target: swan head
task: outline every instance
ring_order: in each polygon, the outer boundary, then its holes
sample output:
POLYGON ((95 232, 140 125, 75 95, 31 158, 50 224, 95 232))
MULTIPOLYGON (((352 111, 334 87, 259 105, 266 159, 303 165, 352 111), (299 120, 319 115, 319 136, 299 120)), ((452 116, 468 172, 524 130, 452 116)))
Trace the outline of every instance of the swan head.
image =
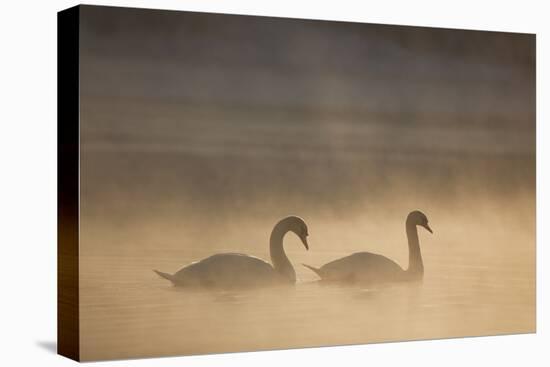
POLYGON ((294 233, 299 237, 307 251, 309 247, 308 243, 307 238, 309 234, 307 225, 303 219, 297 216, 289 216, 282 220, 286 225, 288 231, 292 231, 294 233))
POLYGON ((428 219, 426 215, 420 211, 416 210, 410 213, 407 218, 407 223, 410 223, 424 228, 428 231, 433 234, 433 232, 428 223, 428 219))

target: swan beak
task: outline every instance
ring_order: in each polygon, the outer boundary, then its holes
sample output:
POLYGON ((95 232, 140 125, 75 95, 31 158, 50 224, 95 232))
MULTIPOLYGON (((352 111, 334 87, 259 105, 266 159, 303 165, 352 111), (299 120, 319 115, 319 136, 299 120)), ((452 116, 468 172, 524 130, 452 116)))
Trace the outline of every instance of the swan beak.
POLYGON ((433 232, 431 228, 430 228, 428 224, 427 224, 423 227, 430 232, 432 235, 433 233, 433 232))
POLYGON ((303 244, 307 251, 308 249, 309 251, 309 246, 307 241, 307 237, 303 236, 300 236, 300 238, 303 244))

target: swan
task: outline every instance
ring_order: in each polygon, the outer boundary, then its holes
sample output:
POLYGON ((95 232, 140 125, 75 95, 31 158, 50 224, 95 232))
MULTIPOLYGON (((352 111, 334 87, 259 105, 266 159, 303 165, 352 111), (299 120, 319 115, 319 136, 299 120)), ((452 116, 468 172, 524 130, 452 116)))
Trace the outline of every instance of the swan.
POLYGON ((257 287, 281 284, 294 284, 296 280, 296 274, 294 269, 283 249, 283 238, 287 232, 294 232, 301 240, 307 251, 309 247, 307 240, 308 229, 304 220, 296 216, 289 216, 279 221, 273 228, 270 238, 270 256, 273 265, 259 258, 239 253, 224 253, 216 254, 199 261, 189 264, 174 274, 170 274, 154 270, 159 276, 170 281, 176 286, 214 288, 257 287))
POLYGON ((320 277, 322 281, 328 281, 346 283, 360 283, 367 284, 392 282, 414 280, 420 280, 423 278, 424 268, 419 245, 417 226, 423 227, 431 233, 433 232, 429 225, 426 215, 416 209, 408 214, 406 221, 406 231, 408 240, 409 252, 409 266, 407 270, 402 269, 396 262, 382 255, 366 252, 360 252, 332 261, 318 268, 305 264, 301 264, 313 271, 320 277))

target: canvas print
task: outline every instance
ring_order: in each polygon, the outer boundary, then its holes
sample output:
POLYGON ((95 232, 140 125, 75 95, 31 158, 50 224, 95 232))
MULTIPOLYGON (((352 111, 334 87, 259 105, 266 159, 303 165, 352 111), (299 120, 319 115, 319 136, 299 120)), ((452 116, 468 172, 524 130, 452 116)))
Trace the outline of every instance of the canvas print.
POLYGON ((247 351, 535 332, 535 34, 524 34, 251 16, 91 6, 80 6, 60 14, 60 50, 70 56, 60 55, 60 305, 60 352, 80 361, 247 351))

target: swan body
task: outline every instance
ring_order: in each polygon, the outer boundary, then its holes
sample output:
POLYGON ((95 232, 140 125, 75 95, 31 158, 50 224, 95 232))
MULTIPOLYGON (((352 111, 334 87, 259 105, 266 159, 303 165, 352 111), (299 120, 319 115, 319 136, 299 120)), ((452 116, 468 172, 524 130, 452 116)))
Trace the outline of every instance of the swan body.
POLYGON ((377 283, 386 283, 422 279, 424 270, 419 244, 417 230, 416 226, 421 226, 433 233, 429 226, 427 217, 419 211, 413 211, 408 216, 406 222, 406 229, 409 245, 409 268, 405 270, 392 260, 384 256, 378 254, 367 252, 359 252, 333 261, 326 264, 319 268, 304 264, 303 265, 313 271, 325 282, 358 283, 366 284, 377 283))
POLYGON ((173 275, 155 271, 160 276, 171 281, 175 286, 198 287, 219 287, 226 288, 234 286, 250 287, 274 285, 285 280, 282 276, 276 272, 271 264, 259 258, 239 253, 222 253, 213 255, 202 260, 194 262, 183 268, 173 275))
POLYGON ((236 288, 259 287, 283 284, 294 284, 296 280, 295 270, 284 252, 282 241, 285 234, 290 231, 296 233, 301 240, 307 250, 308 248, 307 238, 308 234, 307 226, 301 218, 295 216, 291 216, 283 219, 275 225, 270 238, 270 254, 273 265, 257 257, 238 253, 220 253, 192 263, 173 274, 169 274, 154 270, 159 276, 172 282, 175 286, 211 288, 236 288))
POLYGON ((378 254, 367 252, 359 252, 330 262, 317 269, 308 265, 303 264, 308 268, 315 272, 323 281, 334 281, 350 283, 358 283, 392 281, 397 281, 402 278, 404 270, 396 263, 392 260, 384 256, 378 254))

